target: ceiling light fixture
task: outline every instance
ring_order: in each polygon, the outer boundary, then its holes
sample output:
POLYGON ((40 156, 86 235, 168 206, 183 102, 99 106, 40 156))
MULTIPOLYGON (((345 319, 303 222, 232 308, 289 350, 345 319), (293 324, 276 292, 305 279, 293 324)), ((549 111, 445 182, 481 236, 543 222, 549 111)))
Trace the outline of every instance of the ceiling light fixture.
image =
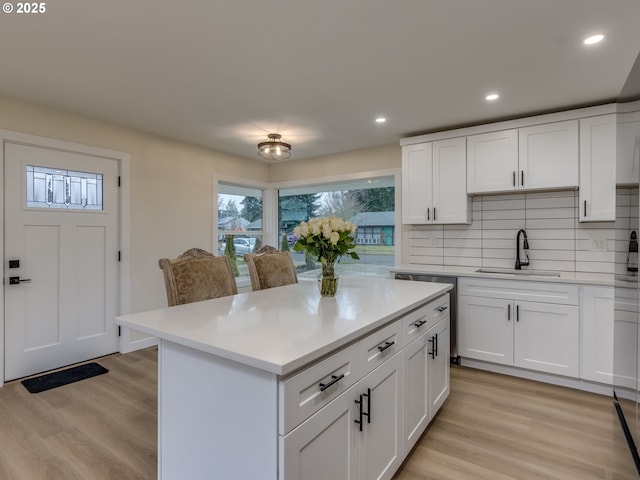
POLYGON ((268 160, 277 161, 283 160, 289 158, 291 154, 291 145, 281 141, 281 134, 269 134, 268 136, 269 140, 258 144, 258 154, 262 157, 268 160))
POLYGON ((490 93, 492 94, 488 94, 485 98, 487 99, 485 100, 492 101, 496 100, 499 98, 499 94, 495 93, 490 93))
POLYGON ((604 35, 600 34, 596 34, 585 39, 583 43, 586 45, 592 45, 600 42, 604 39, 604 35))
POLYGON ((376 123, 381 124, 386 122, 386 118, 384 117, 379 117, 375 119, 376 123))

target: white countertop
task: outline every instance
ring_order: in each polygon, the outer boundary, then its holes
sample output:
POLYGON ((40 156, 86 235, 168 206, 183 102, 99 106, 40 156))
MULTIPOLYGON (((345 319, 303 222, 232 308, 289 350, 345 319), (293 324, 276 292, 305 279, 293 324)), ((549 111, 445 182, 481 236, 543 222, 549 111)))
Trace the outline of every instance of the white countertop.
POLYGON ((397 281, 383 277, 341 277, 337 295, 332 298, 321 298, 316 282, 302 282, 292 285, 144 312, 116 317, 116 323, 154 336, 280 375, 286 375, 338 348, 345 345, 446 292, 452 285, 432 283, 397 281))
POLYGON ((612 286, 614 283, 614 274, 598 274, 571 272, 547 272, 560 275, 545 275, 544 272, 533 270, 528 271, 524 269, 518 273, 514 270, 497 268, 483 267, 489 270, 502 271, 502 273, 487 273, 477 272, 481 267, 459 267, 445 266, 441 267, 428 265, 408 264, 391 267, 389 270, 391 274, 400 273, 452 276, 461 277, 490 278, 514 280, 515 281, 531 281, 551 283, 564 283, 594 285, 612 286), (543 275, 536 275, 536 273, 543 273, 543 275))

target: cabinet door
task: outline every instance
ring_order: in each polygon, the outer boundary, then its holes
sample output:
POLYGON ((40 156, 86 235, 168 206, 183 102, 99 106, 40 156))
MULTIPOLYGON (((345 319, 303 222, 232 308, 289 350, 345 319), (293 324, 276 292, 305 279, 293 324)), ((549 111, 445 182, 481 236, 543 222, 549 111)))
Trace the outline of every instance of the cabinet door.
POLYGON ((467 138, 467 193, 476 193, 508 191, 516 190, 516 176, 518 169, 518 134, 517 129, 501 131, 469 136, 467 138))
POLYGON ((404 394, 405 419, 404 426, 404 450, 405 454, 409 452, 426 428, 430 420, 429 409, 430 400, 428 394, 427 369, 427 337, 426 332, 404 349, 404 373, 405 377, 404 394))
POLYGON ((355 402, 358 385, 355 385, 334 400, 288 434, 280 437, 280 459, 279 480, 319 480, 334 479, 357 480, 359 476, 358 454, 360 433, 356 422, 358 411, 355 402))
POLYGON ((458 350, 460 355, 464 357, 509 365, 513 365, 513 308, 512 301, 508 300, 480 297, 467 296, 461 295, 458 299, 458 350))
POLYGON ((404 146, 402 150, 402 224, 423 224, 432 222, 432 143, 427 143, 404 146))
POLYGON ((450 348, 449 341, 449 324, 450 318, 448 316, 429 329, 427 333, 428 340, 430 344, 430 353, 427 358, 428 364, 428 371, 427 373, 429 398, 430 400, 429 415, 430 419, 434 417, 448 396, 450 388, 449 353, 450 348))
POLYGON ((616 156, 616 183, 622 185, 638 185, 639 181, 640 159, 640 112, 618 113, 616 127, 617 133, 616 156))
POLYGON ((580 183, 579 192, 580 208, 579 221, 615 221, 616 182, 614 165, 616 161, 616 114, 611 114, 580 120, 580 183))
POLYGON ((433 196, 432 201, 433 209, 432 214, 434 223, 443 224, 469 223, 470 219, 466 183, 466 146, 465 137, 457 138, 433 142, 433 196))
POLYGON ((582 286, 580 304, 580 378, 612 385, 613 376, 613 354, 614 316, 614 294, 613 287, 582 286))
MULTIPOLYGON (((403 404, 402 400, 403 388, 403 354, 397 354, 373 371, 358 384, 359 393, 369 395, 364 397, 362 407, 368 415, 364 421, 360 449, 360 478, 364 480, 379 479, 391 479, 393 475, 400 466, 404 457, 403 444, 403 404)), ((321 477, 325 479, 344 477, 330 476, 321 477)))
POLYGON ((516 302, 514 345, 515 366, 544 372, 572 377, 579 377, 579 306, 540 303, 536 302, 516 302))
POLYGON ((578 120, 571 120, 527 127, 519 129, 519 173, 518 184, 520 189, 531 189, 576 187, 579 183, 579 145, 578 120))

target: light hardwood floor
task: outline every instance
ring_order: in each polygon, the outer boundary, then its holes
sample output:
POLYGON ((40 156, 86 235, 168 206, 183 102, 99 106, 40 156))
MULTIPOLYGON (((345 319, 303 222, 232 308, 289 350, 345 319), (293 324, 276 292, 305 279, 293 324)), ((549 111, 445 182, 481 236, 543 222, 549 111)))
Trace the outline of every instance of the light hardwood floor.
MULTIPOLYGON (((395 478, 399 480, 435 479, 450 480, 484 480, 572 479, 637 480, 636 475, 610 398, 462 367, 451 367, 451 396, 395 478)), ((98 360, 110 373, 38 394, 31 395, 19 382, 10 383, 0 390, 0 479, 5 480, 152 480, 156 478, 157 350, 148 350, 103 358, 98 360)))

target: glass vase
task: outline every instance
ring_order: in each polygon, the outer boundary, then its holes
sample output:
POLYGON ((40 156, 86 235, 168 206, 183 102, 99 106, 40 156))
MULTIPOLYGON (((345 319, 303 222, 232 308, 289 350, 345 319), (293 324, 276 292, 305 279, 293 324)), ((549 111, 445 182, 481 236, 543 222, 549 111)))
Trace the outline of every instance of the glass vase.
POLYGON ((318 286, 321 296, 326 297, 334 297, 337 291, 339 277, 335 272, 335 262, 329 262, 322 265, 322 272, 318 276, 318 286))

